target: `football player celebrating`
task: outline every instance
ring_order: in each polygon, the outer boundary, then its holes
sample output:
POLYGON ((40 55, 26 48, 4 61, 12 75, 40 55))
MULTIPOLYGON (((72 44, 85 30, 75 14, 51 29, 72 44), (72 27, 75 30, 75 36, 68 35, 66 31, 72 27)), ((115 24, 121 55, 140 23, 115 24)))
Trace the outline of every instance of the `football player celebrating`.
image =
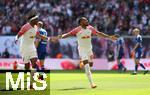
POLYGON ((75 35, 77 37, 78 47, 79 54, 82 62, 83 62, 85 70, 86 73, 91 86, 91 88, 95 88, 97 87, 94 83, 92 79, 92 76, 90 68, 91 67, 93 66, 93 55, 92 48, 91 39, 92 35, 95 35, 100 37, 109 38, 113 40, 115 40, 115 37, 113 36, 109 36, 103 33, 98 31, 93 27, 90 25, 89 24, 87 18, 83 17, 81 17, 78 22, 79 26, 74 29, 71 31, 65 34, 61 35, 59 35, 60 38, 64 38, 75 35))

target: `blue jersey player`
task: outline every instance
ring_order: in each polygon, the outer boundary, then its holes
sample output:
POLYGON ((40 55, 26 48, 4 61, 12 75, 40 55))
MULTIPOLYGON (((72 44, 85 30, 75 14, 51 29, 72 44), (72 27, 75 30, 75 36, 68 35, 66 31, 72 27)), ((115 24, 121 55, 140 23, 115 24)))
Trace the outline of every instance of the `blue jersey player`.
MULTIPOLYGON (((37 51, 38 59, 40 60, 40 64, 41 70, 44 70, 44 62, 46 54, 46 51, 47 41, 41 39, 37 39, 36 42, 37 51)), ((47 31, 41 27, 43 27, 43 22, 39 21, 37 25, 38 26, 38 30, 40 34, 47 37, 47 31)))
POLYGON ((133 53, 134 51, 135 55, 134 57, 135 65, 135 69, 133 73, 133 75, 136 75, 137 74, 138 66, 140 66, 145 70, 144 73, 144 74, 148 73, 148 69, 147 71, 145 67, 140 61, 140 59, 142 55, 142 38, 140 34, 140 30, 137 28, 136 27, 133 31, 133 35, 137 36, 136 37, 135 41, 135 45, 132 51, 130 52, 133 53))
POLYGON ((121 60, 124 56, 124 41, 122 37, 119 37, 121 36, 117 34, 114 36, 118 39, 116 40, 117 50, 117 58, 118 68, 119 72, 124 71, 126 71, 126 69, 122 63, 121 60))
MULTIPOLYGON (((44 61, 46 56, 46 52, 47 42, 46 40, 38 39, 37 39, 35 44, 37 48, 37 52, 38 58, 40 61, 40 65, 41 69, 40 70, 44 71, 45 70, 44 67, 44 61)), ((44 36, 47 37, 47 31, 41 27, 43 27, 43 22, 39 21, 37 25, 39 33, 44 36)), ((50 37, 50 41, 49 39, 50 42, 55 42, 53 43, 58 42, 58 37, 50 37)), ((38 79, 39 79, 43 80, 43 76, 40 74, 38 79)), ((39 67, 36 68, 39 69, 39 67)))

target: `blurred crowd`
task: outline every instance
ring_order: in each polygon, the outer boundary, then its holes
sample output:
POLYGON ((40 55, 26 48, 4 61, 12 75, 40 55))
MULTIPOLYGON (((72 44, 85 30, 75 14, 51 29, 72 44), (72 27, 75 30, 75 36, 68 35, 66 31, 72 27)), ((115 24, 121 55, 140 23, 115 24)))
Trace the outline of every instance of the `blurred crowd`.
MULTIPOLYGON (((87 17, 91 25, 92 25, 100 31, 109 34, 132 35, 132 30, 134 27, 138 27, 142 30, 141 34, 144 35, 150 35, 150 0, 0 0, 0 35, 13 35, 17 34, 21 26, 26 23, 27 19, 26 18, 28 13, 32 10, 36 10, 40 18, 40 20, 44 22, 44 27, 48 32, 48 36, 55 36, 59 34, 65 33, 77 26, 77 19, 83 16, 87 17)), ((107 53, 105 45, 101 44, 101 40, 97 39, 95 39, 94 44, 94 51, 98 51, 100 52, 96 52, 97 57, 101 57, 101 52, 106 51, 107 53), (104 47, 102 48, 100 50, 100 47, 104 47)), ((50 47, 56 49, 56 50, 51 53, 52 55, 59 54, 60 57, 61 55, 61 51, 59 48, 59 43, 55 44, 57 45, 50 44, 50 47), (55 48, 57 47, 58 49, 55 48)), ((128 40, 126 42, 129 48, 132 47, 132 41, 128 40)), ((145 44, 144 43, 146 50, 150 51, 149 47, 150 47, 149 45, 145 44)))
POLYGON ((90 23, 91 24, 99 30, 104 32, 110 34, 118 33, 124 35, 131 35, 131 31, 133 27, 138 27, 142 30, 142 34, 145 35, 150 34, 150 8, 149 3, 150 5, 150 0, 0 0, 0 34, 16 34, 20 28, 26 21, 26 14, 32 10, 35 10, 39 13, 40 19, 44 22, 46 30, 49 31, 49 35, 56 35, 62 33, 67 32, 77 25, 77 19, 82 16, 84 16, 88 18, 90 23))

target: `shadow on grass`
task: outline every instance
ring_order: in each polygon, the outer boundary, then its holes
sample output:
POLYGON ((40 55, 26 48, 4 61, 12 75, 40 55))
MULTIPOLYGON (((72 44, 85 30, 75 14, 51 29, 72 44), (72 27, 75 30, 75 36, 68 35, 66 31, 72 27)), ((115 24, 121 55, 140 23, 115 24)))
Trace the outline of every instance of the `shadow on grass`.
POLYGON ((60 89, 57 90, 62 91, 73 90, 78 90, 87 89, 85 88, 74 87, 72 88, 60 89))
MULTIPOLYGON (((8 90, 4 89, 0 89, 0 91, 14 91, 21 90, 21 88, 17 88, 17 90, 13 90, 13 88, 11 88, 8 90)), ((24 88, 24 90, 27 90, 27 88, 24 88)))

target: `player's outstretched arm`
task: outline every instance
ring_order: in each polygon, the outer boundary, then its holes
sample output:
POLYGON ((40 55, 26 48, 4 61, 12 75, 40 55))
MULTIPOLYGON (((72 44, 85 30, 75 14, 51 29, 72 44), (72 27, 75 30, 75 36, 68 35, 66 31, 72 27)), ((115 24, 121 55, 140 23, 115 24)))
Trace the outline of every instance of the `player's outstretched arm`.
POLYGON ((39 34, 37 34, 37 37, 43 40, 51 42, 57 42, 58 41, 58 37, 47 37, 43 35, 39 34))
POLYGON ((73 35, 69 32, 61 35, 58 35, 58 38, 61 39, 66 38, 71 36, 73 35))
POLYGON ((112 40, 116 40, 117 38, 114 36, 110 36, 104 33, 100 32, 97 31, 96 35, 99 37, 107 38, 112 40))
POLYGON ((90 26, 91 31, 92 29, 92 34, 93 34, 99 37, 107 38, 112 40, 116 40, 117 38, 114 36, 110 36, 104 33, 100 32, 97 30, 92 26, 90 26))

